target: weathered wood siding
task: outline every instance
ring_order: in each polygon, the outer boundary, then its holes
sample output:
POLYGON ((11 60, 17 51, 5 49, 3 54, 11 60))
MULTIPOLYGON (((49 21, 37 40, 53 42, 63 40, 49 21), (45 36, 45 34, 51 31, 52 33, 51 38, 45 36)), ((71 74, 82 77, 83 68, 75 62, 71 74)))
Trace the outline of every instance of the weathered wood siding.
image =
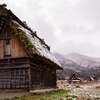
POLYGON ((46 66, 45 67, 44 69, 42 65, 42 69, 38 68, 35 67, 37 66, 32 66, 31 69, 31 80, 32 88, 34 89, 47 88, 51 88, 52 86, 52 88, 56 87, 56 70, 51 69, 46 66))
POLYGON ((29 80, 28 73, 28 69, 24 68, 20 69, 22 68, 18 69, 1 69, 0 72, 0 89, 17 89, 21 88, 19 89, 23 88, 26 89, 27 88, 28 90, 29 86, 29 80))
POLYGON ((4 55, 4 49, 3 44, 3 40, 0 40, 0 59, 2 59, 4 55))
POLYGON ((20 57, 27 57, 26 51, 25 50, 21 45, 21 43, 17 40, 19 39, 16 38, 12 39, 11 43, 12 47, 11 52, 12 50, 12 56, 13 58, 20 57))
MULTIPOLYGON (((23 57, 27 57, 27 54, 25 50, 21 45, 21 44, 18 40, 17 38, 13 38, 12 40, 11 38, 11 57, 14 58, 23 57)), ((3 59, 4 57, 4 41, 6 40, 0 40, 0 59, 3 59)))

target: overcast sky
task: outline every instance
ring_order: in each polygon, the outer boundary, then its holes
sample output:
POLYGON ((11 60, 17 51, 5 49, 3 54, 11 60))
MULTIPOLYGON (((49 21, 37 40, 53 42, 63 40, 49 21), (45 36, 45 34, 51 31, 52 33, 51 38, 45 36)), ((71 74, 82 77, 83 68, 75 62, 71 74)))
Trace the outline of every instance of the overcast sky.
POLYGON ((77 52, 83 54, 90 55, 88 56, 100 57, 100 0, 1 0, 2 4, 4 1, 8 4, 8 8, 12 10, 22 21, 25 20, 32 29, 37 31, 39 36, 43 38, 50 46, 51 47, 51 51, 56 52, 63 54, 65 54, 73 52, 77 52))

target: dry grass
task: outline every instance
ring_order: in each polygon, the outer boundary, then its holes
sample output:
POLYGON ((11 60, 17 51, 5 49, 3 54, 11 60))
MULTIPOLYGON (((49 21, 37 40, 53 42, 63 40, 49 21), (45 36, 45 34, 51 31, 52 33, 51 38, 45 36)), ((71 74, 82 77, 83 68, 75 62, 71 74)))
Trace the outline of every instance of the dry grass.
POLYGON ((70 95, 69 96, 69 91, 65 90, 56 90, 58 91, 53 91, 45 93, 37 94, 30 94, 26 96, 19 97, 15 97, 11 99, 6 98, 8 99, 2 99, 5 100, 100 100, 100 98, 95 98, 87 97, 89 98, 83 97, 78 97, 70 95))
MULTIPOLYGON (((63 100, 64 97, 68 97, 68 91, 66 90, 56 90, 58 91, 53 91, 45 93, 37 94, 31 94, 27 96, 17 97, 15 97, 11 99, 3 99, 6 100, 63 100)), ((73 99, 69 99, 67 100, 71 100, 73 99)))

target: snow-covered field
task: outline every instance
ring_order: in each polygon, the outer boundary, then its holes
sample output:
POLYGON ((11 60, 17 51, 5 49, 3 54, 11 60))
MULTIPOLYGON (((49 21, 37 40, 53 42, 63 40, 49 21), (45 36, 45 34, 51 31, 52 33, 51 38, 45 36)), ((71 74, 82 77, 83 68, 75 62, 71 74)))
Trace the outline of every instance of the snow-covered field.
POLYGON ((70 94, 73 95, 81 97, 90 98, 99 98, 96 100, 100 100, 100 82, 94 82, 82 84, 77 83, 79 84, 69 84, 66 80, 64 81, 59 81, 57 82, 58 86, 58 88, 66 89, 70 90, 70 94))

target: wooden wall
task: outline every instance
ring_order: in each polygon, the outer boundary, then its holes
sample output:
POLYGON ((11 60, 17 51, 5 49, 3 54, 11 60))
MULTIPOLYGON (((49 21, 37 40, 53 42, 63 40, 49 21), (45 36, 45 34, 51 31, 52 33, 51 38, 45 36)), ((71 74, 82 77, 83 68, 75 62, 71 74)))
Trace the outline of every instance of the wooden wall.
MULTIPOLYGON (((21 45, 21 44, 18 40, 17 38, 12 38, 11 41, 11 57, 14 58, 23 57, 27 57, 26 51, 25 50, 21 45)), ((3 59, 4 57, 4 41, 6 40, 0 40, 0 59, 3 59)))
POLYGON ((13 58, 20 57, 27 57, 26 51, 25 50, 21 45, 21 43, 17 40, 19 39, 16 38, 12 39, 11 43, 12 47, 11 52, 12 50, 12 56, 13 58))
POLYGON ((32 88, 34 89, 47 88, 55 88, 56 86, 56 70, 49 68, 46 66, 44 69, 42 66, 42 69, 35 68, 34 66, 31 66, 31 78, 32 88))
POLYGON ((4 48, 3 50, 4 46, 3 48, 4 44, 3 46, 3 40, 0 40, 0 59, 2 59, 4 55, 4 48))
POLYGON ((29 87, 29 83, 28 70, 30 69, 25 68, 22 68, 18 69, 1 69, 0 72, 0 89, 22 89, 20 88, 28 89, 29 87))

